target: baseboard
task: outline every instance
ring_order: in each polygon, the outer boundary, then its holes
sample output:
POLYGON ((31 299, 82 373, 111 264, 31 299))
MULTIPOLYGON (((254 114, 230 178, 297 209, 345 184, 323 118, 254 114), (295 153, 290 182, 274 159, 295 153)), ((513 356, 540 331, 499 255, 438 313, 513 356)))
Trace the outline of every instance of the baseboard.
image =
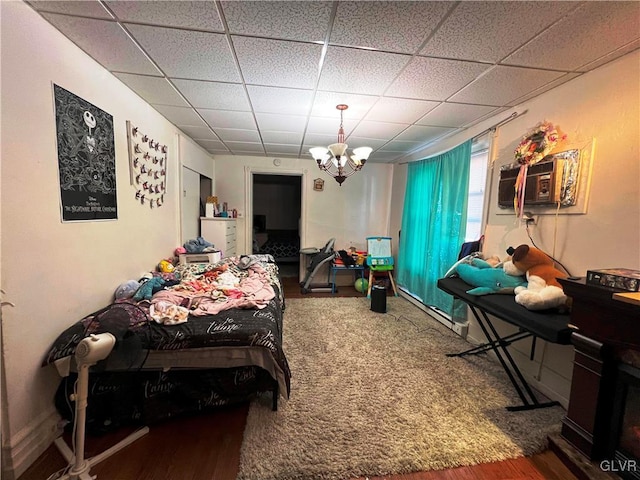
POLYGON ((400 296, 406 299, 411 303, 419 308, 440 323, 465 339, 468 332, 468 325, 465 323, 457 323, 452 320, 442 312, 432 307, 430 307, 424 304, 400 287, 398 290, 400 296))
POLYGON ((2 479, 11 480, 15 480, 44 453, 57 437, 61 435, 60 424, 60 416, 54 407, 50 410, 42 413, 26 426, 8 440, 7 444, 2 447, 3 464, 2 479))

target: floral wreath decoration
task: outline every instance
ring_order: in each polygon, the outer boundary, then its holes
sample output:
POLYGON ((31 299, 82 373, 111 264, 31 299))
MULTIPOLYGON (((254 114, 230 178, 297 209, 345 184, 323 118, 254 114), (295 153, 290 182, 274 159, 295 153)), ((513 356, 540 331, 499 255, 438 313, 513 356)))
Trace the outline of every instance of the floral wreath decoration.
POLYGON ((555 126, 549 122, 545 121, 537 125, 532 132, 523 138, 515 150, 515 159, 520 166, 520 170, 515 183, 514 207, 517 216, 521 217, 524 210, 524 199, 528 166, 535 164, 544 159, 555 147, 559 141, 565 139, 566 135, 560 136, 555 126))
POLYGON ((542 122, 528 135, 523 138, 515 151, 515 158, 518 163, 522 165, 531 165, 537 163, 552 151, 560 139, 556 127, 549 122, 542 122))

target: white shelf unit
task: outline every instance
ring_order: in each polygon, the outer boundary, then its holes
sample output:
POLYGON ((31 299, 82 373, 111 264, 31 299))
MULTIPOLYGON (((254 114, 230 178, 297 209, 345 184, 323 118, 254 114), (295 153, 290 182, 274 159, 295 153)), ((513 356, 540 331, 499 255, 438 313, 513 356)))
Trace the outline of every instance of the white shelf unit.
POLYGON ((232 218, 216 217, 212 218, 208 217, 201 217, 201 236, 209 242, 214 244, 215 248, 222 251, 222 257, 236 256, 236 246, 237 242, 236 229, 236 219, 232 218))

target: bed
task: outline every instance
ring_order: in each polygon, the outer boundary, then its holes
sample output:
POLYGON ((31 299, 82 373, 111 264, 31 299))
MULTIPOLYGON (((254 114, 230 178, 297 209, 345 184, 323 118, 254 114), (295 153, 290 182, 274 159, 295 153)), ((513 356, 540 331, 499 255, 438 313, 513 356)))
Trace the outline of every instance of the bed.
POLYGON ((56 405, 63 418, 72 422, 74 405, 68 399, 73 390, 76 377, 72 360, 75 348, 90 333, 110 332, 116 337, 116 346, 109 356, 91 368, 87 414, 87 430, 91 433, 102 433, 126 424, 149 424, 173 417, 201 412, 222 406, 244 402, 264 393, 271 393, 273 410, 277 408, 278 397, 288 398, 290 391, 290 370, 282 345, 283 314, 285 306, 277 265, 268 254, 225 258, 214 264, 191 264, 176 267, 176 284, 160 290, 148 300, 136 301, 130 299, 112 304, 76 322, 60 334, 47 353, 42 365, 55 365, 62 377, 56 396, 56 405), (189 312, 186 317, 159 316, 160 306, 169 299, 189 312), (239 280, 239 288, 221 287, 223 274, 227 282, 231 275, 239 280))
POLYGON ((296 262, 300 261, 300 238, 297 230, 266 230, 266 241, 259 246, 259 254, 265 254, 272 255, 277 263, 296 262))

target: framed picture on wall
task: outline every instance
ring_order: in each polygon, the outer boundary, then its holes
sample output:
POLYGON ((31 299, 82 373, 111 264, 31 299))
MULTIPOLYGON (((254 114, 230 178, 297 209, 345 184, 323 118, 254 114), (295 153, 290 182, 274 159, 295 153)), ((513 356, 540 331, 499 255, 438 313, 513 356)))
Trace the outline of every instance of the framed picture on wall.
POLYGON ((55 106, 58 163, 62 222, 73 221, 102 220, 117 219, 116 179, 113 116, 61 87, 53 83, 55 106))
POLYGON ((318 179, 314 179, 313 189, 316 191, 323 191, 324 185, 324 180, 320 178, 316 178, 318 179))

